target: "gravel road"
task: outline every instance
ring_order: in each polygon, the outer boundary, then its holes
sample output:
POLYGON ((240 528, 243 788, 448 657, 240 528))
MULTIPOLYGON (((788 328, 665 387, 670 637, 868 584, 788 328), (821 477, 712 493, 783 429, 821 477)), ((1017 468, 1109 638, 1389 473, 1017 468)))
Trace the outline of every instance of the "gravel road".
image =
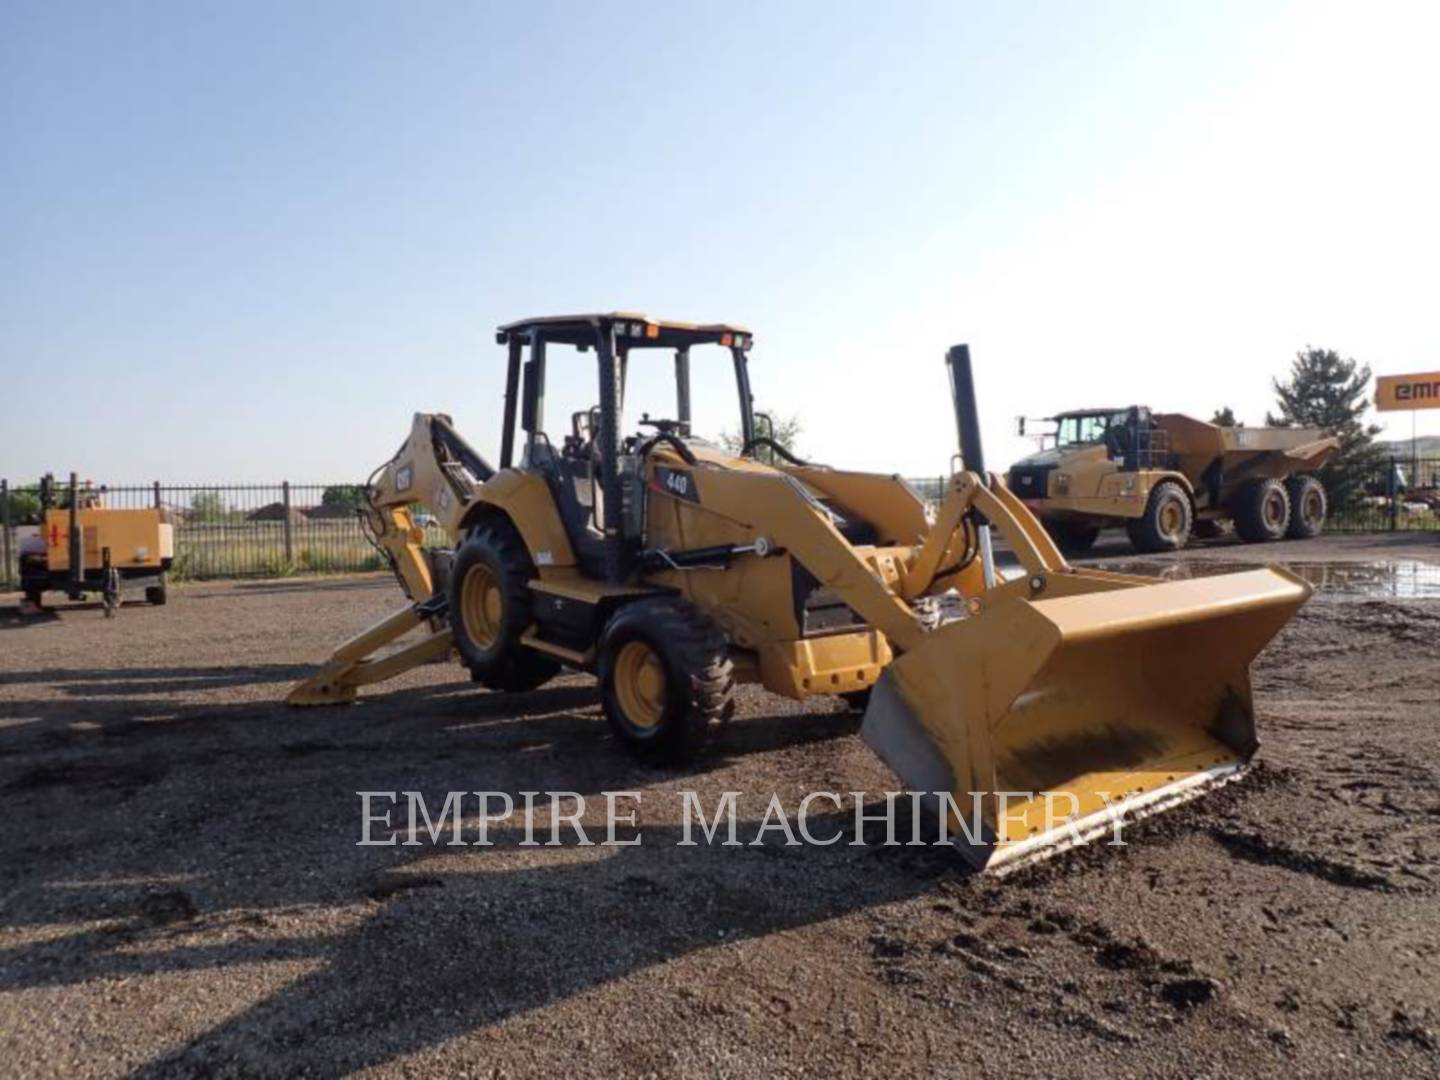
MULTIPOLYGON (((855 844, 850 810, 816 814, 816 834, 843 833, 837 845, 789 847, 772 831, 759 844, 682 846, 682 791, 712 810, 725 791, 739 792, 740 840, 753 839, 772 792, 792 810, 810 790, 885 792, 894 782, 857 737, 858 717, 829 699, 801 707, 751 689, 705 759, 684 773, 636 766, 608 734, 591 680, 573 676, 517 698, 484 693, 450 665, 430 665, 337 710, 286 710, 280 699, 335 643, 397 606, 397 588, 383 576, 177 586, 167 608, 128 606, 113 621, 81 604, 24 622, 15 596, 0 596, 0 806, 0 1071, 9 1076, 334 1075, 965 1075, 1440 1074, 1440 598, 1440 543, 1428 537, 1323 540, 1264 549, 1319 573, 1323 588, 1259 660, 1255 680, 1263 751, 1245 780, 1128 831, 1126 847, 1091 847, 997 882, 970 877, 949 851, 855 844), (529 847, 512 824, 491 825, 492 846, 361 846, 361 791, 409 791, 438 807, 447 791, 572 791, 588 796, 587 828, 603 820, 603 792, 639 791, 638 847, 529 847)), ((1217 545, 1174 559, 1119 559, 1159 573, 1204 572, 1255 558, 1256 549, 1217 545)))

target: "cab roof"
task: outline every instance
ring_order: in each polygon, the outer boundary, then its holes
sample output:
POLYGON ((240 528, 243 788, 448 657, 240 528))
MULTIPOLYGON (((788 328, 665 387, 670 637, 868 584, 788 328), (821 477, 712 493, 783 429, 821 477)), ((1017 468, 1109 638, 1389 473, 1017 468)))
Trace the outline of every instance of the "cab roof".
POLYGON ((717 344, 749 349, 753 335, 748 328, 739 324, 721 323, 701 324, 653 318, 643 313, 618 311, 601 313, 536 317, 500 325, 496 339, 502 344, 514 337, 528 339, 534 330, 541 330, 547 341, 583 347, 593 345, 597 328, 614 326, 621 347, 626 348, 682 348, 697 344, 717 344))
POLYGON ((1131 406, 1120 406, 1121 407, 1080 409, 1068 410, 1054 414, 1050 419, 1059 420, 1068 418, 1104 415, 1111 415, 1128 412, 1131 406))

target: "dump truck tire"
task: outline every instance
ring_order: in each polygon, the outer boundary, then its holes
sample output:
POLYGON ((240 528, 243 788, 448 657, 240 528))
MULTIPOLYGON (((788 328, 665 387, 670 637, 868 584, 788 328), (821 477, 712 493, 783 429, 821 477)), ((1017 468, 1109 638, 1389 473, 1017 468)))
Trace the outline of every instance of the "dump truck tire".
POLYGON ((455 645, 475 680, 492 689, 514 692, 536 688, 559 671, 559 663, 522 646, 518 641, 532 621, 531 592, 527 584, 537 573, 520 537, 506 523, 485 524, 473 531, 457 553, 452 566, 449 593, 450 622, 455 645))
POLYGON ((1290 539, 1306 539, 1316 537, 1321 533, 1328 510, 1328 499, 1323 485, 1315 476, 1302 474, 1290 478, 1284 483, 1290 503, 1288 524, 1285 536, 1290 539))
POLYGON ((1127 522, 1127 533, 1136 550, 1147 553, 1167 552, 1182 549, 1188 543, 1193 523, 1193 509, 1188 494, 1181 485, 1173 481, 1162 481, 1152 489, 1142 516, 1127 522))
POLYGON ((652 763, 674 765, 692 761, 706 741, 711 728, 733 711, 733 668, 723 634, 709 618, 687 602, 667 597, 636 601, 621 608, 604 629, 598 651, 598 669, 604 710, 614 732, 638 756, 652 763))
POLYGON ((1099 527, 1070 522, 1043 520, 1044 526, 1061 551, 1068 555, 1084 555, 1092 548, 1101 531, 1099 527))
POLYGON ((1284 483, 1275 479, 1255 479, 1247 482, 1239 491, 1234 509, 1234 521, 1237 534, 1246 542, 1257 543, 1278 541, 1284 537, 1290 521, 1290 501, 1284 483))

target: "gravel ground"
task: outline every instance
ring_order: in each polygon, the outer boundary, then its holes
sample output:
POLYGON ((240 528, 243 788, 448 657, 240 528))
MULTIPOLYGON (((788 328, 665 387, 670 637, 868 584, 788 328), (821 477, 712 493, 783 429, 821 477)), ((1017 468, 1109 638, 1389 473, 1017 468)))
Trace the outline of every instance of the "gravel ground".
MULTIPOLYGON (((927 848, 782 846, 774 832, 760 846, 679 846, 682 790, 713 809, 723 791, 740 791, 741 840, 752 839, 772 792, 792 810, 808 790, 884 792, 894 782, 857 738, 858 717, 829 700, 801 707, 751 690, 707 757, 686 773, 635 766, 607 733, 590 680, 573 677, 515 698, 483 693, 445 664, 414 672, 345 709, 287 711, 282 693, 340 640, 396 606, 398 590, 384 577, 180 586, 167 608, 126 607, 114 621, 82 604, 24 623, 15 596, 0 597, 0 794, 9 824, 0 837, 0 1056, 6 1076, 212 1075, 845 1074, 1281 1075, 1440 1074, 1440 700, 1433 677, 1440 625, 1440 545, 1432 538, 1333 539, 1266 549, 1263 554, 1340 570, 1257 663, 1260 763, 1242 782, 1129 830, 1126 848, 1091 847, 997 882, 969 877, 954 854, 927 848), (639 847, 526 847, 517 828, 493 826, 494 847, 360 847, 360 791, 466 791, 573 790, 591 796, 590 825, 603 819, 602 791, 641 791, 639 847), (1422 588, 1386 587, 1383 567, 1402 567, 1422 588)), ((1255 550, 1220 544, 1174 559, 1132 560, 1169 573, 1255 559, 1255 550)), ((816 823, 817 835, 852 828, 847 811, 816 823)))

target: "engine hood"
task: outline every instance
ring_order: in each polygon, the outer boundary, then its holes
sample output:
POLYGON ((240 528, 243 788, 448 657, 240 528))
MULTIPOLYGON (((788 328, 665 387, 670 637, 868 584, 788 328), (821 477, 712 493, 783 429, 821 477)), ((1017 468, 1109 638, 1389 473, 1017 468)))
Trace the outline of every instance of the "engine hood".
POLYGON ((1025 457, 1014 463, 1012 467, 1024 467, 1029 468, 1033 467, 1054 466, 1059 464, 1062 456, 1056 448, 1050 448, 1025 457))

